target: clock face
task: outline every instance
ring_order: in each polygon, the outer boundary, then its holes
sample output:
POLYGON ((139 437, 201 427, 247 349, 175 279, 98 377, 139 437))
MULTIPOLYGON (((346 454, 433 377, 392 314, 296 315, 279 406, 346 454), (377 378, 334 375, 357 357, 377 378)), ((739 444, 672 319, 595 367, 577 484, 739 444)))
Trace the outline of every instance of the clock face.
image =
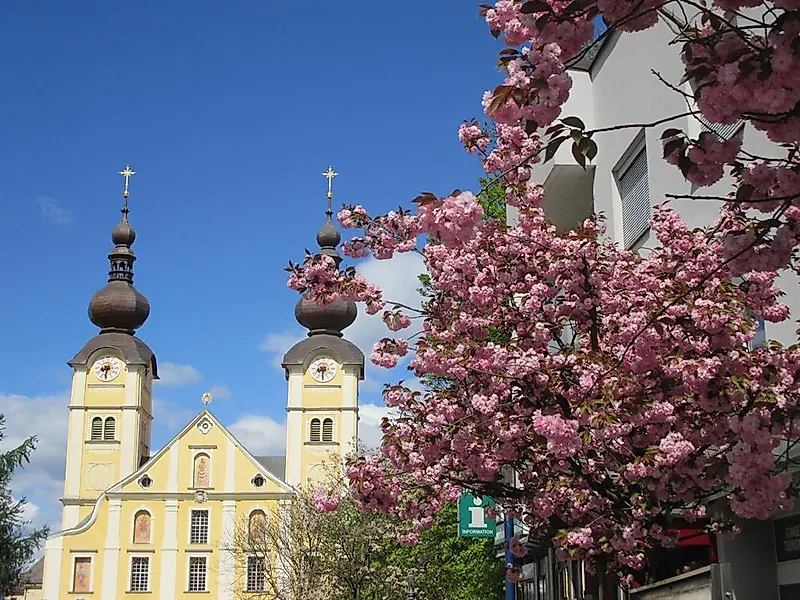
POLYGON ((94 364, 94 371, 97 379, 104 382, 108 382, 113 380, 118 376, 121 371, 122 365, 121 361, 117 358, 113 356, 105 356, 98 359, 94 364))
POLYGON ((317 381, 323 383, 331 381, 336 376, 337 365, 335 361, 328 357, 320 357, 313 361, 310 366, 311 376, 317 381))

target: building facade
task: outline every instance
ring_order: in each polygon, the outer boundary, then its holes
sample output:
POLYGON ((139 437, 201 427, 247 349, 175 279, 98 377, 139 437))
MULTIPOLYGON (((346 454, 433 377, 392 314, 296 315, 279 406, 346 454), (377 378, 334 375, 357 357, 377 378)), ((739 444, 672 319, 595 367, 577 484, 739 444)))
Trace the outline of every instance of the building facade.
MULTIPOLYGON (((661 136, 666 128, 680 128, 694 136, 707 129, 725 139, 740 136, 744 149, 758 156, 776 156, 776 146, 762 133, 742 122, 731 125, 708 124, 696 116, 684 116, 654 127, 633 126, 595 134, 599 150, 593 164, 584 169, 574 160, 568 144, 562 145, 550 162, 534 165, 532 177, 545 185, 544 211, 560 229, 570 228, 592 215, 603 215, 608 235, 623 247, 645 251, 657 243, 648 223, 654 207, 664 203, 667 194, 725 195, 731 188, 730 178, 700 190, 684 179, 677 168, 663 160, 661 136)), ((770 521, 744 521, 741 534, 731 539, 712 539, 692 529, 681 530, 679 547, 659 559, 649 584, 630 598, 702 598, 748 600, 791 600, 800 598, 800 505, 770 521)), ((590 130, 626 124, 645 124, 696 109, 692 101, 665 86, 654 73, 673 83, 681 80, 685 69, 675 45, 669 45, 675 36, 662 22, 639 34, 611 34, 596 54, 570 71, 574 86, 561 116, 578 116, 590 130)), ((526 600, 597 599, 597 585, 580 565, 558 563, 551 548, 544 546, 527 558, 519 594, 526 600)), ((796 342, 795 322, 800 316, 800 283, 793 273, 783 275, 778 283, 786 294, 782 299, 790 308, 791 318, 785 322, 763 326, 756 342, 771 338, 788 344, 796 342)), ((671 200, 670 204, 691 227, 710 225, 718 216, 720 202, 705 200, 671 200)), ((621 598, 625 594, 609 585, 604 598, 621 598)), ((513 208, 508 217, 514 222, 513 208)))
MULTIPOLYGON (((74 373, 68 415, 69 424, 61 530, 47 538, 41 592, 44 600, 149 598, 165 600, 210 597, 228 599, 264 588, 264 563, 252 557, 238 564, 232 545, 237 531, 262 532, 268 519, 285 517, 283 510, 298 490, 321 480, 324 464, 338 461, 354 448, 358 434, 358 386, 364 375, 364 354, 341 334, 356 318, 355 303, 339 301, 322 308, 301 298, 294 309, 297 320, 310 331, 283 358, 288 388, 286 455, 282 456, 253 456, 205 406, 163 449, 151 451, 151 432, 153 419, 152 386, 158 375, 156 355, 135 333, 149 317, 149 302, 133 285, 135 231, 128 221, 128 178, 134 173, 127 171, 121 222, 113 230, 108 284, 94 295, 89 306, 89 318, 101 330, 68 362, 74 373)), ((332 223, 330 207, 326 222, 317 236, 320 252, 342 261, 336 249, 341 237, 332 223)))

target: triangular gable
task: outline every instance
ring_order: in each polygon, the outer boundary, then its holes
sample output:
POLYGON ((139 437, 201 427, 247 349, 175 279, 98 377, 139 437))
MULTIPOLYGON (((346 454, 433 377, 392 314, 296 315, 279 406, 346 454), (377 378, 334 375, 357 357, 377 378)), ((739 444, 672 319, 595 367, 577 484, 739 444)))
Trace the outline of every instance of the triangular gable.
POLYGON ((255 469, 268 480, 276 484, 278 488, 285 492, 294 493, 293 488, 276 476, 257 460, 239 441, 209 410, 204 409, 193 419, 160 450, 146 461, 139 469, 119 482, 107 489, 105 493, 114 493, 121 492, 123 487, 136 480, 146 472, 157 461, 169 451, 185 435, 206 416, 234 445, 249 461, 255 469))

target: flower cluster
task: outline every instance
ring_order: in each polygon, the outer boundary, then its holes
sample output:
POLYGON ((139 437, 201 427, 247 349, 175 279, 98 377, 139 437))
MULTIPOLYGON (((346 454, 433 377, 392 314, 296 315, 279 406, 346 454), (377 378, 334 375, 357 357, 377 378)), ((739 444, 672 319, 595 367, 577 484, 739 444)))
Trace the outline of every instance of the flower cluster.
MULTIPOLYGON (((764 5, 754 0, 714 0, 682 29, 684 73, 705 123, 729 124, 743 118, 775 141, 787 142, 787 160, 746 155, 738 139, 724 140, 708 130, 693 139, 675 128, 663 133, 664 155, 694 185, 711 186, 730 173, 735 186, 716 224, 691 230, 673 210, 656 210, 651 225, 659 245, 646 255, 621 249, 605 236, 601 222, 588 220, 571 231, 557 231, 540 208, 544 190, 531 179, 531 166, 547 145, 539 131, 559 119, 571 87, 566 63, 589 48, 596 16, 624 35, 654 26, 665 3, 654 0, 590 0, 579 5, 567 0, 499 0, 483 11, 492 33, 510 46, 500 53, 505 81, 483 97, 484 112, 494 123, 495 139, 473 122, 462 124, 458 136, 468 153, 481 152, 486 172, 503 174, 507 203, 517 208, 519 219, 511 226, 486 219, 473 193, 458 191, 442 198, 426 193, 415 199, 416 213, 403 209, 372 218, 363 207, 345 207, 338 215, 342 225, 362 232, 344 246, 348 256, 384 259, 417 249, 420 237, 429 241, 421 250, 429 275, 421 336, 414 340, 383 338, 369 355, 373 363, 391 368, 408 354, 413 375, 443 382, 422 393, 397 384, 384 388, 384 400, 398 415, 384 420, 381 453, 351 460, 346 471, 360 505, 408 519, 418 530, 430 525, 445 502, 454 500, 463 488, 495 497, 500 507, 524 521, 532 535, 550 536, 561 553, 590 560, 598 558, 626 573, 642 568, 646 549, 670 542, 672 518, 705 519, 713 532, 733 529, 722 514, 705 514, 704 499, 726 494, 731 510, 741 518, 763 518, 789 507, 798 492, 774 448, 796 442, 799 432, 800 348, 775 344, 752 348, 758 320, 781 322, 789 317, 775 282, 781 270, 796 267, 800 234, 800 117, 796 109, 800 96, 800 2, 776 0, 758 27, 736 28, 723 11, 764 5), (515 487, 505 485, 508 470, 515 472, 515 487)), ((290 286, 322 305, 340 298, 364 302, 370 315, 387 307, 381 291, 351 269, 340 273, 329 258, 308 256, 302 265, 290 265, 290 286)), ((411 320, 397 308, 383 311, 382 320, 392 332, 407 328, 411 320)), ((589 134, 562 120, 558 136, 568 127, 581 140, 589 134)), ((518 556, 525 550, 513 539, 509 549, 518 556)), ((509 578, 521 576, 513 565, 507 565, 509 578)))

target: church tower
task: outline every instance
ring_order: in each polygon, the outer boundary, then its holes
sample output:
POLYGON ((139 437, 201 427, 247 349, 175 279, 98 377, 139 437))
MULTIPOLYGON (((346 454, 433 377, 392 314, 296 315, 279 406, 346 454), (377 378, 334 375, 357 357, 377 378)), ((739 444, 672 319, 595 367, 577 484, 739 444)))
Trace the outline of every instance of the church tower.
POLYGON ((149 301, 133 286, 133 265, 136 259, 132 246, 137 235, 128 220, 129 181, 134 173, 129 166, 119 173, 124 177, 123 204, 120 221, 111 234, 113 248, 108 256, 110 266, 107 285, 92 296, 88 310, 90 321, 101 329, 99 334, 87 342, 69 363, 74 372, 69 407, 69 418, 62 528, 72 527, 89 514, 95 501, 104 490, 134 472, 149 457, 152 414, 151 388, 153 379, 157 378, 156 357, 145 342, 135 336, 134 332, 145 323, 150 311, 149 301))
MULTIPOLYGON (((341 458, 355 449, 358 438, 358 386, 364 375, 364 355, 354 344, 343 337, 342 331, 356 320, 357 306, 353 301, 338 300, 324 307, 319 306, 312 301, 302 298, 295 305, 295 316, 298 322, 309 330, 307 338, 294 345, 285 355, 282 362, 288 384, 286 467, 285 480, 289 485, 306 487, 309 483, 320 482, 326 473, 323 464, 333 455, 341 458)), ((342 237, 332 222, 332 200, 331 181, 337 175, 330 167, 323 175, 328 178, 328 184, 326 220, 316 238, 321 254, 330 256, 338 266, 343 259, 336 249, 342 237)))

